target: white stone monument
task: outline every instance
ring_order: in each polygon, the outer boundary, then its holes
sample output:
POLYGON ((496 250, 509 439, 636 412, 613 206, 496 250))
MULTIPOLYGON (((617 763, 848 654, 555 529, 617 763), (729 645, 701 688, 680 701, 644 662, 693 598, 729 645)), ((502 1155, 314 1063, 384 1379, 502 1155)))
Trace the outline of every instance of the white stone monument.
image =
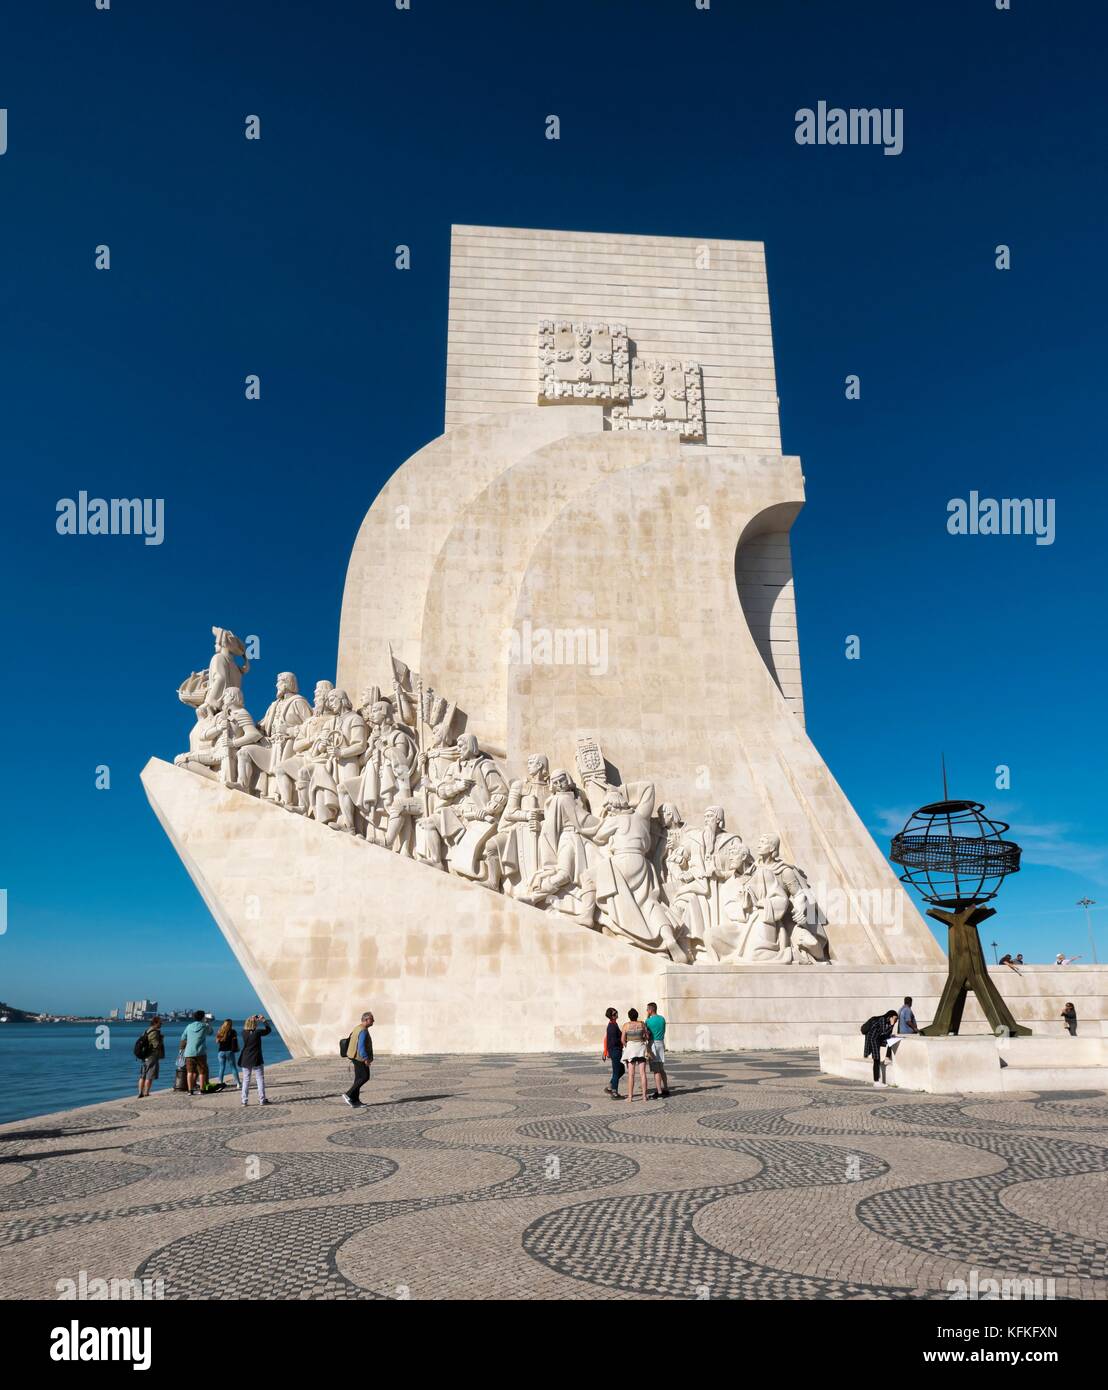
POLYGON ((294 1055, 331 1052, 365 1007, 373 1008, 381 1052, 509 1052, 599 1048, 605 1008, 661 1004, 675 1048, 814 1044, 819 1033, 856 1033, 858 1020, 912 992, 922 1017, 942 987, 944 954, 805 733, 788 531, 804 500, 799 459, 781 454, 764 257, 761 244, 456 226, 452 245, 445 432, 400 466, 371 503, 346 574, 336 680, 319 682, 310 708, 290 669, 269 689, 244 683, 239 639, 219 628, 210 669, 190 675, 179 692, 198 717, 177 767, 152 758, 142 777, 153 807, 294 1055), (264 699, 270 708, 256 724, 248 708, 264 699))

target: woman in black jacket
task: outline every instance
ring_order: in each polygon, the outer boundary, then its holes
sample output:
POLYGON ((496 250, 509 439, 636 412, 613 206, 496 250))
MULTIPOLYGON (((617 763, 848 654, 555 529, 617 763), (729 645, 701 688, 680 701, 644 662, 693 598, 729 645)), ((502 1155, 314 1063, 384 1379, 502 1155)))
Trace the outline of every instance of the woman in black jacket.
POLYGON ((605 1013, 607 1023, 603 1051, 603 1057, 611 1063, 611 1081, 605 1088, 605 1093, 614 1099, 619 1099, 618 1085, 624 1070, 622 1059, 623 1047, 622 1030, 618 1022, 618 1011, 610 1006, 605 1013))
POLYGON ((862 1028, 866 1039, 864 1057, 872 1056, 873 1066, 873 1084, 878 1087, 886 1086, 881 1074, 881 1047, 887 1045, 889 1038, 893 1035, 898 1017, 896 1010, 890 1010, 883 1015, 871 1017, 862 1028))
POLYGON ((261 1105, 270 1104, 265 1095, 264 1068, 261 1039, 271 1032, 271 1026, 263 1015, 253 1015, 244 1023, 243 1046, 239 1058, 239 1065, 242 1070, 242 1104, 247 1106, 250 1080, 253 1074, 256 1078, 256 1086, 261 1105))

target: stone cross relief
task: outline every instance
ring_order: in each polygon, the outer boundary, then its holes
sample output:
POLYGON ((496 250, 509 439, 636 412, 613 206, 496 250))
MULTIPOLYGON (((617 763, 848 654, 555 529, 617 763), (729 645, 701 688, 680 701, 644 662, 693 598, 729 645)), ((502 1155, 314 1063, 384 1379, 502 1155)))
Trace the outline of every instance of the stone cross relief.
POLYGON ((634 353, 624 325, 585 321, 541 320, 538 328, 539 404, 600 403, 610 408, 608 419, 612 429, 676 432, 684 442, 703 442, 705 436, 702 371, 698 362, 640 358, 634 353))
POLYGON ((177 766, 339 832, 453 875, 679 963, 705 961, 822 964, 830 959, 825 922, 803 871, 781 858, 779 836, 765 833, 752 850, 727 825, 723 807, 708 806, 698 825, 687 824, 674 803, 657 801, 653 782, 615 783, 597 739, 580 737, 576 754, 577 781, 538 752, 529 756, 524 774, 511 781, 473 735, 459 728, 465 717, 394 656, 390 694, 375 686, 360 693, 357 705, 329 680, 317 681, 310 705, 292 672, 279 673, 273 699, 259 722, 244 707, 241 682, 248 669, 242 642, 226 629, 212 628, 216 646, 207 670, 192 673, 179 688, 178 698, 196 711, 188 749, 174 760, 177 766))

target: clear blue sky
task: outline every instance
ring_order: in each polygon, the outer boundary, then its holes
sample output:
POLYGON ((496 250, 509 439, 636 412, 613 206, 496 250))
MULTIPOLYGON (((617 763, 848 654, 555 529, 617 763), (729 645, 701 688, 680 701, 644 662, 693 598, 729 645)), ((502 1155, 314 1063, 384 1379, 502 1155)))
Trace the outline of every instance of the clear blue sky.
POLYGON ((191 715, 174 697, 180 679, 206 661, 212 623, 263 636, 250 702, 259 714, 277 669, 332 676, 344 569, 362 516, 389 473, 442 427, 449 225, 463 222, 764 240, 767 249, 784 446, 804 459, 809 501, 793 532, 809 732, 881 845, 906 811, 938 795, 940 750, 946 750, 953 794, 985 800, 1025 845, 1025 870, 1005 888, 995 929, 1002 946, 1034 958, 1087 948, 1077 897, 1108 898, 1104 801, 1104 269, 1103 6, 1017 1, 913 4, 714 0, 706 13, 687 0, 562 0, 556 5, 417 0, 403 13, 388 2, 157 5, 40 0, 8 11, 0 74, 9 145, 0 162, 4 382, 0 450, 5 475, 2 607, 8 698, 0 885, 8 890, 8 931, 0 939, 0 998, 27 1008, 102 1010, 137 995, 243 1015, 253 994, 147 805, 137 778, 145 759, 184 748, 191 715), (165 498, 166 543, 55 534, 56 501, 79 492, 165 498), (796 145, 793 112, 818 102, 904 108, 904 152, 796 145), (1056 499, 1057 541, 947 535, 946 502, 969 494, 1056 499), (262 375, 262 401, 243 400, 246 373, 262 375), (394 269, 396 244, 412 246, 412 270, 394 269), (996 244, 1012 246, 1012 270, 994 269, 996 244), (261 115, 262 140, 243 139, 246 115, 261 115), (861 401, 844 399, 846 374, 861 375, 861 401), (111 245, 111 271, 92 268, 99 243, 111 245), (547 114, 561 116, 561 141, 543 138, 547 114), (994 789, 996 765, 1011 766, 1011 791, 994 789), (94 790, 96 765, 111 766, 111 790, 94 790), (849 634, 861 637, 862 660, 844 659, 849 634))

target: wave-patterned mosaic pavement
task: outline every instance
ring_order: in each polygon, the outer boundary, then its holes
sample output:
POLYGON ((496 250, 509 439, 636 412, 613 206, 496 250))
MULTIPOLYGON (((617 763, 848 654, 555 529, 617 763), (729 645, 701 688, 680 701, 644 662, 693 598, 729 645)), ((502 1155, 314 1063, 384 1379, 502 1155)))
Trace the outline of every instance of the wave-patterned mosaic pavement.
POLYGON ((341 1104, 348 1068, 339 1059, 290 1062, 268 1069, 272 1106, 243 1108, 234 1092, 196 1098, 162 1092, 149 1101, 119 1101, 0 1127, 0 1297, 53 1298, 67 1281, 140 1278, 159 1282, 166 1298, 381 1299, 940 1299, 976 1275, 1056 1299, 1108 1298, 1108 1095, 928 1097, 822 1077, 810 1051, 671 1057, 671 1099, 630 1104, 605 1096, 606 1066, 585 1056, 381 1058, 360 1112, 341 1104))

